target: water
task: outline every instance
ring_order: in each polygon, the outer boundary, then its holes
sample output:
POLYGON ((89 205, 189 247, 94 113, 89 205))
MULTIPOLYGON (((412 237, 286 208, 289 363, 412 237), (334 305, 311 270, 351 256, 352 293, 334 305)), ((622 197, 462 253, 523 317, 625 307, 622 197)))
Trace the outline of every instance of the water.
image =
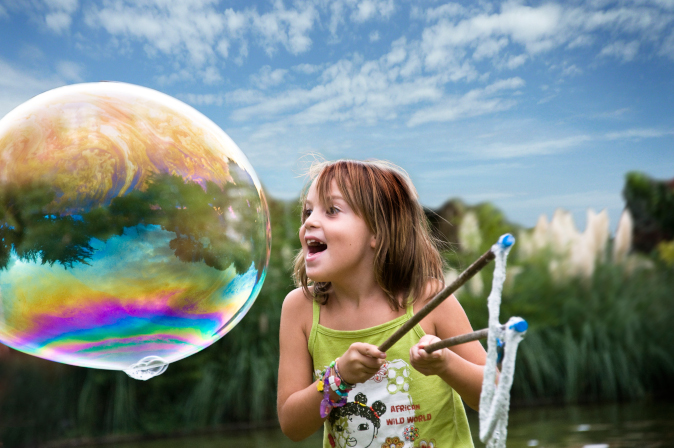
MULTIPOLYGON (((604 405, 524 408, 511 410, 507 444, 508 448, 528 447, 551 448, 612 448, 616 447, 663 448, 674 447, 674 403, 628 403, 604 405)), ((218 448, 233 446, 240 448, 317 448, 321 446, 321 431, 301 442, 293 443, 277 429, 259 429, 261 430, 229 432, 216 435, 167 439, 144 442, 105 445, 110 448, 218 448)), ((478 414, 470 411, 469 418, 476 448, 485 447, 478 439, 478 414)))
MULTIPOLYGON (((507 447, 571 448, 646 447, 674 447, 674 403, 627 403, 606 405, 529 408, 511 410, 508 428, 507 447)), ((470 413, 469 418, 476 447, 484 447, 477 438, 478 432, 478 422, 477 413, 470 413)))

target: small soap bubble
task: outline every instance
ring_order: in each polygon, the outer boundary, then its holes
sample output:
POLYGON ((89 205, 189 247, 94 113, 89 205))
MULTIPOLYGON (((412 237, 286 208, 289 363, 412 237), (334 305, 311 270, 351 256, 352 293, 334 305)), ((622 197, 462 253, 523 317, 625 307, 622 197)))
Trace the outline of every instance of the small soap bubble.
POLYGON ((155 356, 149 356, 144 358, 137 363, 124 370, 129 376, 135 379, 145 381, 161 374, 167 369, 168 365, 162 358, 155 356))
POLYGON ((185 103, 150 89, 121 83, 91 83, 62 87, 36 96, 0 119, 0 342, 19 351, 58 362, 95 368, 129 371, 131 376, 144 378, 161 373, 167 365, 202 350, 225 335, 249 311, 266 276, 270 239, 268 208, 258 177, 242 152, 218 126, 185 103))

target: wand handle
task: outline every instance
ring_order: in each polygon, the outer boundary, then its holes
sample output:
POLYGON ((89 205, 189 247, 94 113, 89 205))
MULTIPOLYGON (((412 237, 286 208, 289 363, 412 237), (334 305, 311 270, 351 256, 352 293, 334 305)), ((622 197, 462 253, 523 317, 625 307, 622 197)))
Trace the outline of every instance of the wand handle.
POLYGON ((377 348, 384 353, 390 348, 404 335, 439 305, 443 301, 463 285, 478 272, 486 266, 491 261, 495 259, 495 255, 491 249, 486 252, 458 276, 456 280, 447 286, 434 297, 417 313, 413 316, 381 345, 377 348))
POLYGON ((439 341, 424 347, 424 350, 428 353, 441 349, 474 341, 487 338, 488 336, 489 328, 478 330, 473 332, 460 335, 439 341))

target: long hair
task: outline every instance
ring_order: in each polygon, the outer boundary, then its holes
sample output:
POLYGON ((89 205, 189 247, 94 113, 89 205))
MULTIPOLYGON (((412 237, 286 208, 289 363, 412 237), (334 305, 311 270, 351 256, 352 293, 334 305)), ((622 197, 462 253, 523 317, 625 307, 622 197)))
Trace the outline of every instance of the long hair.
MULTIPOLYGON (((435 279, 434 285, 443 285, 443 261, 438 250, 438 242, 431 236, 430 227, 418 198, 418 194, 409 177, 401 168, 385 161, 366 161, 341 160, 333 162, 314 163, 310 169, 308 185, 315 184, 319 199, 323 205, 327 204, 331 183, 335 181, 344 199, 355 213, 363 220, 376 238, 374 267, 375 279, 387 295, 392 309, 397 310, 413 302, 423 294, 429 280, 435 279)), ((327 302, 331 285, 327 282, 310 282, 307 276, 304 255, 301 250, 295 258, 294 277, 296 285, 302 287, 307 295, 311 296, 308 286, 313 285, 313 298, 323 305, 327 302)), ((304 189, 300 202, 304 211, 308 187, 304 189)), ((302 212, 302 225, 306 220, 302 212)))

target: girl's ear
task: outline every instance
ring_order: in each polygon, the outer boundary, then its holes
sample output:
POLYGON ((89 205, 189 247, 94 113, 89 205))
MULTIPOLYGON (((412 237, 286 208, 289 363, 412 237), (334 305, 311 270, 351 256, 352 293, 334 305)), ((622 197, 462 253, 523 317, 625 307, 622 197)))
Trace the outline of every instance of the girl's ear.
POLYGON ((376 248, 376 246, 377 240, 376 235, 373 234, 371 238, 371 242, 370 243, 372 249, 376 248))

